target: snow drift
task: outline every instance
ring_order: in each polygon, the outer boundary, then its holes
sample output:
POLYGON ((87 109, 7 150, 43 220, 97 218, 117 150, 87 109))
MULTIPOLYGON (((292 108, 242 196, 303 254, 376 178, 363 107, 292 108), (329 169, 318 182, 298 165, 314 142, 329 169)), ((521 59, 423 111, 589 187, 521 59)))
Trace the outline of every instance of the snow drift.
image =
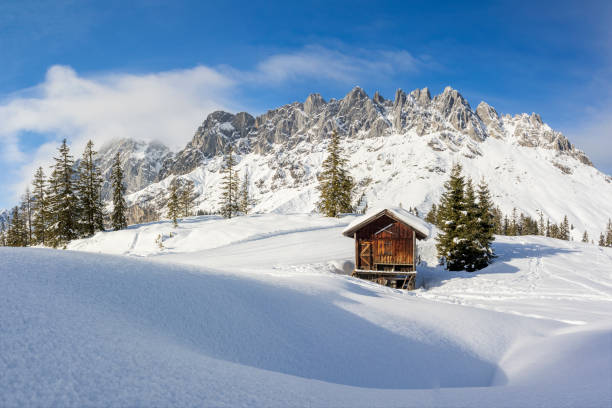
MULTIPOLYGON (((419 267, 425 287, 413 292, 390 289, 338 273, 334 265, 352 260, 352 243, 340 234, 353 218, 337 220, 310 216, 265 215, 226 220, 209 217, 190 217, 174 230, 169 222, 154 223, 116 232, 101 233, 72 245, 80 250, 128 253, 131 257, 71 251, 0 248, 0 284, 5 291, 0 299, 0 406, 30 405, 47 406, 168 406, 604 406, 610 404, 611 358, 612 251, 594 246, 537 237, 499 238, 494 247, 500 256, 495 264, 475 274, 449 274, 428 263, 419 267), (153 236, 165 235, 164 247, 155 246, 153 236)), ((431 242, 424 242, 422 251, 425 255, 431 242)))

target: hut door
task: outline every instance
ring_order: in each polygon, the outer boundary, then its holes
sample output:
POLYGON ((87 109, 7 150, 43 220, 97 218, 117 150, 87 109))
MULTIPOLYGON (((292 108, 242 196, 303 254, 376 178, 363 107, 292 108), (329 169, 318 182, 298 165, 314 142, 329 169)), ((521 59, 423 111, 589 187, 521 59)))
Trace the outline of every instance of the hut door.
POLYGON ((361 269, 368 270, 372 270, 372 241, 361 241, 360 261, 360 265, 361 269))

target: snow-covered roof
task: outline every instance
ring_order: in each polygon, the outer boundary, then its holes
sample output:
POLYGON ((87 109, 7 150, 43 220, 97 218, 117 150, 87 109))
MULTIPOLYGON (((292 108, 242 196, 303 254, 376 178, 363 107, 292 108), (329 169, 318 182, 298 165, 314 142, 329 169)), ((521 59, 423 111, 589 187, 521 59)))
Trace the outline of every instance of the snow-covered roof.
POLYGON ((386 208, 377 208, 367 212, 364 216, 357 218, 344 229, 342 233, 348 237, 352 237, 354 232, 371 221, 381 216, 385 213, 392 218, 409 226, 424 236, 421 238, 427 238, 431 233, 431 227, 429 223, 405 210, 405 209, 397 207, 388 207, 386 208))

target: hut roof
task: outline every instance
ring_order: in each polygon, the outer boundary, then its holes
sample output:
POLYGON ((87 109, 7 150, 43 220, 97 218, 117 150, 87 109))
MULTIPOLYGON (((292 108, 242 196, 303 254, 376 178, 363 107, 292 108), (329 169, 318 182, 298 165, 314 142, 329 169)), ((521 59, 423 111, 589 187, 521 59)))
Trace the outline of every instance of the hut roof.
POLYGON ((431 235, 431 227, 429 223, 401 208, 395 207, 389 208, 379 208, 371 210, 365 215, 357 218, 344 229, 342 233, 348 237, 352 237, 354 232, 360 229, 372 221, 386 215, 413 228, 417 233, 418 238, 423 239, 431 235))

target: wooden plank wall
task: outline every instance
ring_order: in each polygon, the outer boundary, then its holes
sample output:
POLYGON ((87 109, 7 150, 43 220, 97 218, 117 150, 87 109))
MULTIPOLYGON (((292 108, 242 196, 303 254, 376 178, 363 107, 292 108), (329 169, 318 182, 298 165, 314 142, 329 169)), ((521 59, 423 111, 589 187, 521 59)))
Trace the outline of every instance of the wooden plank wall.
POLYGON ((415 243, 415 232, 411 227, 395 221, 385 216, 365 226, 354 235, 358 243, 356 249, 356 264, 358 269, 364 269, 359 257, 362 247, 362 241, 372 241, 372 253, 373 257, 372 268, 374 268, 374 263, 391 264, 413 264, 415 243), (378 231, 393 223, 393 225, 381 232, 378 231))

